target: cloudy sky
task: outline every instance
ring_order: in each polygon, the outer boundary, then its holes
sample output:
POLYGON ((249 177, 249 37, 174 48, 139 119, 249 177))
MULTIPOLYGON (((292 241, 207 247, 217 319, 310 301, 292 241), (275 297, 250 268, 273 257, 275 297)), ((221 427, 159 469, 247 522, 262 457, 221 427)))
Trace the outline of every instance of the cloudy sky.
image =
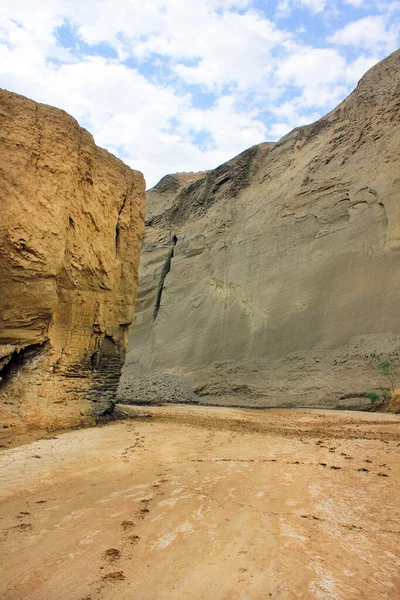
POLYGON ((35 0, 0 0, 0 86, 66 110, 94 135, 96 142, 144 173, 149 187, 167 173, 213 168, 252 145, 267 140, 276 140, 296 126, 314 121, 338 104, 353 88, 366 70, 398 47, 400 38, 400 1, 386 0, 35 0))

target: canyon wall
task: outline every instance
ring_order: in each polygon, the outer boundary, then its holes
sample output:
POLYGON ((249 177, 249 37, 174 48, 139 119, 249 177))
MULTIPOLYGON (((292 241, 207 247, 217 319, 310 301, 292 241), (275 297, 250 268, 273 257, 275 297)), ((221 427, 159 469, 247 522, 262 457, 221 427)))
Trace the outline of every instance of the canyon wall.
POLYGON ((0 368, 0 416, 3 427, 17 431, 27 429, 51 429, 91 422, 93 415, 106 413, 111 407, 125 353, 128 328, 132 320, 138 280, 138 269, 144 224, 144 179, 140 173, 132 170, 111 154, 95 145, 93 137, 65 112, 37 103, 1 89, 0 94, 0 368))
POLYGON ((377 353, 398 363, 400 354, 400 50, 368 71, 352 94, 338 107, 316 123, 296 129, 276 143, 257 145, 216 169, 189 181, 182 175, 165 177, 148 195, 148 215, 135 320, 130 335, 127 357, 118 393, 122 402, 184 401, 249 406, 297 406, 362 407, 371 405, 363 393, 386 383, 377 368, 377 353))

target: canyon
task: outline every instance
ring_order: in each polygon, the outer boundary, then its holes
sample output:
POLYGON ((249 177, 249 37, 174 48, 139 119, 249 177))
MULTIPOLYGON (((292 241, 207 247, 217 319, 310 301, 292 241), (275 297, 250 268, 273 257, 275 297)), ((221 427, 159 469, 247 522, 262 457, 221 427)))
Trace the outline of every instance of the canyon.
POLYGON ((0 555, 3 567, 0 594, 6 600, 184 600, 359 600, 370 599, 396 600, 400 597, 399 556, 400 515, 398 498, 400 427, 400 391, 394 392, 390 403, 373 407, 367 391, 389 386, 377 359, 400 365, 399 309, 398 305, 400 241, 400 54, 399 50, 370 70, 343 104, 316 123, 295 130, 277 142, 256 145, 212 171, 167 175, 145 195, 144 177, 95 144, 93 137, 65 112, 0 89, 0 422, 0 555))

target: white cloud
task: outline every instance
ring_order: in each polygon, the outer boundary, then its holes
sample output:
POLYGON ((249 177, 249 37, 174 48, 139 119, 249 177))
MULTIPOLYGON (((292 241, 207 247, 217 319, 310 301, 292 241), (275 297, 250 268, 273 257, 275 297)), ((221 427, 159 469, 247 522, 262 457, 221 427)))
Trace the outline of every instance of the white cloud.
POLYGON ((353 7, 360 8, 365 7, 366 1, 364 0, 344 0, 344 3, 350 5, 355 6, 353 7))
POLYGON ((293 129, 292 125, 286 122, 277 122, 269 128, 268 132, 270 140, 274 141, 279 139, 288 133, 293 129))
POLYGON ((387 26, 385 17, 380 15, 365 17, 359 20, 348 23, 343 29, 337 31, 330 37, 330 41, 335 44, 376 51, 377 48, 384 48, 386 52, 390 52, 396 48, 399 31, 398 27, 387 26))
POLYGON ((300 0, 301 4, 307 7, 311 10, 315 12, 318 12, 323 11, 326 5, 326 0, 300 0))
POLYGON ((200 110, 192 109, 181 115, 179 129, 183 135, 188 135, 191 131, 198 132, 205 131, 211 134, 217 147, 221 150, 226 151, 233 149, 234 154, 238 152, 243 148, 265 140, 266 130, 264 125, 261 121, 257 119, 257 113, 249 111, 243 112, 238 111, 235 105, 234 97, 230 96, 221 96, 213 107, 207 110, 200 110))
POLYGON ((299 47, 296 52, 282 62, 277 70, 278 78, 285 83, 293 83, 298 86, 311 85, 323 83, 329 83, 338 80, 346 67, 346 59, 335 49, 316 49, 308 47, 299 47))
POLYGON ((193 50, 200 59, 199 65, 193 66, 185 66, 178 63, 175 69, 176 73, 190 83, 202 84, 209 88, 222 87, 227 84, 233 83, 242 89, 260 83, 271 70, 271 50, 278 47, 290 39, 289 35, 276 29, 273 24, 254 13, 243 15, 228 14, 214 22, 203 31, 201 36, 198 40, 193 42, 193 50))
POLYGON ((375 2, 376 6, 376 10, 379 11, 384 14, 387 18, 393 14, 393 13, 400 12, 400 2, 397 0, 392 1, 388 0, 378 0, 375 2))
POLYGON ((293 11, 299 8, 306 8, 313 13, 318 13, 323 12, 327 5, 327 0, 279 0, 277 4, 277 12, 278 16, 282 17, 286 17, 290 15, 293 11))
POLYGON ((300 47, 295 50, 292 55, 283 60, 277 69, 276 75, 279 85, 286 89, 290 86, 297 88, 300 92, 289 100, 271 107, 269 111, 280 120, 275 126, 269 128, 268 133, 273 136, 284 130, 284 125, 293 128, 298 125, 313 122, 321 116, 321 107, 333 107, 340 103, 349 93, 361 77, 379 59, 361 56, 352 62, 348 62, 336 49, 317 49, 306 47, 300 47))
POLYGON ((303 108, 310 107, 325 106, 331 102, 338 100, 346 94, 346 89, 339 83, 344 81, 347 67, 346 61, 336 49, 317 49, 300 47, 290 56, 281 62, 277 70, 277 78, 281 85, 285 87, 292 84, 302 90, 301 96, 294 101, 303 108))
POLYGON ((355 61, 348 65, 346 73, 346 79, 349 84, 353 86, 357 83, 362 76, 379 61, 379 56, 366 56, 360 55, 355 61))

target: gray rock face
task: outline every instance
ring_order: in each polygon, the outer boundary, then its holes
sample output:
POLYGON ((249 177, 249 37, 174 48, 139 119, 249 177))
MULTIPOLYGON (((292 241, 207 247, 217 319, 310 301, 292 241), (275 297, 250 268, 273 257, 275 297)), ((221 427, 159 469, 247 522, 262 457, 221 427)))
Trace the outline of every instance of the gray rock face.
MULTIPOLYGON (((256 146, 193 182, 168 180, 148 193, 150 219, 142 252, 139 290, 120 389, 137 376, 137 370, 174 375, 190 382, 201 403, 253 406, 358 406, 365 392, 386 383, 376 368, 375 353, 397 362, 400 357, 400 311, 398 297, 400 275, 400 50, 367 72, 353 93, 336 109, 315 124, 296 129, 276 143, 256 146)), ((141 402, 141 391, 136 391, 130 400, 141 402)))

